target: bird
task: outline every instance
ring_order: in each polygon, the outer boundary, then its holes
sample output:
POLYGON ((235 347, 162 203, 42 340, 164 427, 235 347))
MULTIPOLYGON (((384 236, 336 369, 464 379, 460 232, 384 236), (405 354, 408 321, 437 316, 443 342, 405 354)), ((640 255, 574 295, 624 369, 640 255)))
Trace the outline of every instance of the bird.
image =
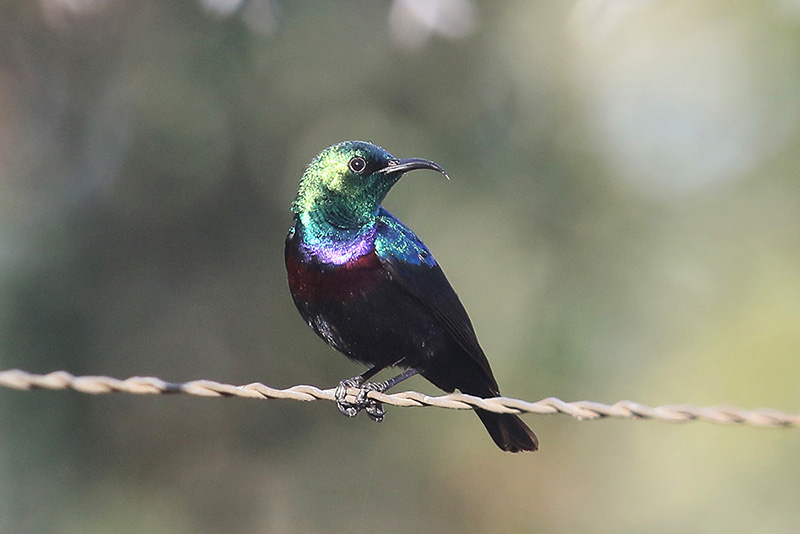
MULTIPOLYGON (((417 373, 445 392, 456 391, 484 398, 500 396, 499 388, 467 312, 436 260, 420 238, 381 205, 388 192, 406 172, 427 169, 449 177, 440 165, 423 158, 397 159, 384 149, 369 142, 352 140, 335 144, 321 151, 305 168, 292 208, 294 222, 285 239, 285 261, 290 293, 302 318, 326 343, 349 358, 370 367, 361 375, 341 381, 335 392, 338 408, 351 418, 364 410, 371 419, 380 422, 386 413, 380 403, 367 397, 369 391, 385 391, 417 373), (385 382, 371 383, 366 381, 382 370, 393 366, 406 371, 385 382), (346 400, 348 387, 360 390, 354 402, 346 400)), ((475 410, 497 447, 508 452, 537 451, 538 437, 517 415, 475 410)))

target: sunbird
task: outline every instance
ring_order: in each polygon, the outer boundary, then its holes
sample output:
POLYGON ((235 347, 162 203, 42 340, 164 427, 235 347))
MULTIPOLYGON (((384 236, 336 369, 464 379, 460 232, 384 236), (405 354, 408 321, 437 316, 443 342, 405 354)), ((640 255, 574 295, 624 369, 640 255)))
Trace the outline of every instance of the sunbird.
MULTIPOLYGON (((305 169, 292 210, 295 220, 285 240, 285 259, 291 296, 303 319, 325 342, 351 359, 371 367, 361 375, 341 381, 336 391, 337 406, 344 414, 353 417, 363 410, 375 421, 381 421, 385 413, 380 403, 367 397, 369 390, 383 391, 418 373, 446 393, 456 390, 483 398, 500 396, 499 388, 466 310, 428 248, 414 232, 380 205, 387 194, 406 172, 427 169, 448 175, 437 163, 421 158, 397 159, 381 147, 362 141, 347 141, 330 146, 318 154, 305 169), (405 368, 403 373, 385 382, 367 383, 370 378, 387 367, 405 368), (347 400, 347 388, 360 389, 354 402, 347 400)), ((500 414, 478 409, 474 410, 499 448, 511 452, 538 450, 538 437, 514 414, 500 414)))

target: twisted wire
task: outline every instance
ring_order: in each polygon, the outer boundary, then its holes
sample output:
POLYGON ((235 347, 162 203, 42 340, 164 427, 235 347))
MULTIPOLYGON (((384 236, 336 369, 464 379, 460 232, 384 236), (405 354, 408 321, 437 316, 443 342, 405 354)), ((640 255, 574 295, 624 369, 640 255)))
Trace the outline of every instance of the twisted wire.
MULTIPOLYGON (((710 422, 768 427, 800 427, 800 414, 791 414, 770 409, 748 410, 727 406, 697 407, 686 405, 670 405, 650 407, 632 401, 622 400, 611 405, 590 401, 568 402, 552 397, 532 402, 507 397, 483 398, 457 393, 440 396, 430 396, 413 391, 388 394, 370 391, 368 397, 389 405, 408 407, 434 406, 448 409, 465 410, 479 408, 498 413, 566 414, 580 420, 594 420, 608 418, 635 419, 648 419, 666 422, 684 422, 701 420, 710 422)), ((105 394, 119 392, 134 394, 171 394, 180 393, 204 397, 239 397, 255 399, 286 399, 309 402, 318 400, 335 401, 334 389, 321 389, 306 384, 283 389, 275 389, 258 382, 238 386, 207 380, 198 380, 181 383, 172 383, 153 377, 133 377, 122 380, 106 376, 75 376, 65 371, 52 372, 44 375, 13 369, 0 372, 0 386, 20 390, 44 389, 55 390, 69 389, 88 394, 105 394)), ((354 401, 359 390, 350 388, 347 401, 354 401)))

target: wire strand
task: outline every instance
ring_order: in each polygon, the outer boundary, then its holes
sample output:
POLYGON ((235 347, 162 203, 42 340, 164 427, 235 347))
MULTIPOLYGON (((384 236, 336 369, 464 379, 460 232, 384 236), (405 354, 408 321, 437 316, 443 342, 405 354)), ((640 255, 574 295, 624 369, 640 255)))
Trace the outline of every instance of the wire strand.
MULTIPOLYGON (((746 410, 728 406, 696 407, 688 405, 670 405, 651 407, 625 400, 609 405, 591 401, 566 402, 554 397, 549 397, 536 402, 504 397, 483 398, 457 393, 440 396, 430 396, 414 391, 387 394, 370 391, 367 397, 386 404, 403 407, 416 407, 431 406, 460 410, 479 408, 498 413, 566 414, 580 420, 594 420, 607 418, 646 419, 675 423, 701 420, 710 422, 768 427, 800 427, 800 414, 791 414, 770 409, 746 410)), ((106 376, 75 376, 65 371, 52 372, 44 375, 13 369, 0 372, 0 387, 22 390, 44 389, 55 390, 72 390, 93 395, 119 392, 144 395, 180 393, 204 397, 238 397, 256 399, 286 399, 309 402, 318 400, 335 401, 334 389, 321 389, 306 384, 283 389, 275 389, 258 382, 239 386, 207 380, 198 380, 181 383, 171 383, 155 377, 132 377, 122 380, 106 376)), ((353 401, 358 393, 358 389, 349 389, 348 400, 353 401)))

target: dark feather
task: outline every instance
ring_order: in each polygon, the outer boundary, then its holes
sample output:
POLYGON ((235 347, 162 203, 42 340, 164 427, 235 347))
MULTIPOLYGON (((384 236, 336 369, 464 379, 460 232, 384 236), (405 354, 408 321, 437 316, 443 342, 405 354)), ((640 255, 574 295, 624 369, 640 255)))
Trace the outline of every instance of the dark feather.
MULTIPOLYGON (((381 259, 382 265, 389 275, 389 279, 417 302, 421 313, 430 314, 458 344, 464 354, 477 364, 485 383, 485 393, 495 397, 499 392, 488 361, 477 339, 473 326, 463 305, 439 266, 415 265, 390 257, 381 259)), ((464 389, 457 385, 458 389, 464 389)))

